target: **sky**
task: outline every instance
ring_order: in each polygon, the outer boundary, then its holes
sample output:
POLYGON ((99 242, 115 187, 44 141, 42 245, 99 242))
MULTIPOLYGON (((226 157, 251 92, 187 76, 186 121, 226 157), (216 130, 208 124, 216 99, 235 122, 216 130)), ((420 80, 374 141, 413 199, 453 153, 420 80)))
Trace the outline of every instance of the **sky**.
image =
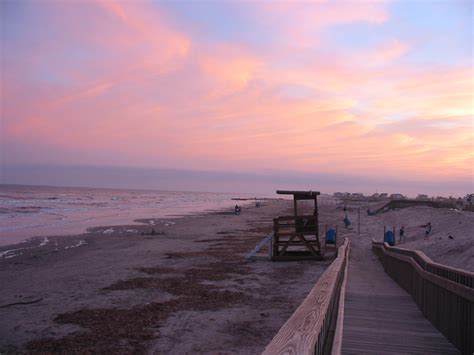
POLYGON ((0 1, 1 50, 0 135, 1 183, 35 183, 34 169, 53 167, 57 185, 73 184, 71 173, 76 167, 103 172, 87 183, 102 186, 106 175, 115 188, 121 175, 118 171, 135 171, 136 180, 129 180, 130 188, 140 184, 139 170, 152 169, 190 178, 186 189, 219 190, 217 177, 246 176, 248 190, 257 189, 263 177, 275 183, 293 177, 305 188, 324 187, 331 190, 374 192, 380 186, 393 191, 425 191, 442 194, 470 192, 474 191, 474 115, 473 2, 460 0, 366 1, 122 1, 100 0, 52 1, 0 1), (215 178, 197 183, 201 175, 215 178), (109 169, 119 169, 111 178, 109 169))

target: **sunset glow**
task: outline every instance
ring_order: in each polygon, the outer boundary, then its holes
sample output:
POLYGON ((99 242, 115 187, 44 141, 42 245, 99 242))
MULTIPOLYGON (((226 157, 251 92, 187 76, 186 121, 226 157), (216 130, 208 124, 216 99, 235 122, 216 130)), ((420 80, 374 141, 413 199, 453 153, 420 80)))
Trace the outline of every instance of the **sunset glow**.
POLYGON ((472 181, 474 175, 473 42, 472 25, 473 3, 469 1, 405 1, 219 2, 172 2, 86 0, 73 2, 53 1, 1 1, 1 122, 2 158, 4 164, 37 164, 145 167, 219 171, 320 173, 396 179, 443 181, 472 181))

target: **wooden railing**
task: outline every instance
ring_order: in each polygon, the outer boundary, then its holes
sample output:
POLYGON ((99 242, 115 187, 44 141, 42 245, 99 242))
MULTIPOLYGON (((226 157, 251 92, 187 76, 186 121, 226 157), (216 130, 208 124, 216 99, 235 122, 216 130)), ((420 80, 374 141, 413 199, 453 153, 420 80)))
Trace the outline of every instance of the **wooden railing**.
POLYGON ((319 230, 318 219, 316 215, 306 215, 302 216, 281 216, 274 219, 274 229, 272 245, 271 259, 275 261, 282 260, 296 260, 307 259, 322 260, 321 246, 319 240, 319 230))
POLYGON ((375 214, 386 211, 396 209, 417 206, 426 206, 436 208, 455 208, 457 204, 453 201, 435 201, 427 200, 429 201, 419 200, 391 200, 385 204, 385 205, 374 211, 375 214))
POLYGON ((411 295, 426 318, 464 354, 474 354, 474 291, 473 287, 474 273, 440 264, 434 262, 422 252, 394 247, 390 247, 387 243, 373 241, 372 246, 373 250, 380 258, 386 272, 402 287, 411 295))
POLYGON ((338 248, 338 253, 336 258, 321 276, 316 284, 302 303, 281 328, 274 338, 267 346, 263 354, 269 355, 282 354, 320 354, 327 353, 331 348, 338 311, 338 307, 341 288, 346 272, 346 267, 348 260, 350 245, 348 239, 345 239, 343 245, 338 248))

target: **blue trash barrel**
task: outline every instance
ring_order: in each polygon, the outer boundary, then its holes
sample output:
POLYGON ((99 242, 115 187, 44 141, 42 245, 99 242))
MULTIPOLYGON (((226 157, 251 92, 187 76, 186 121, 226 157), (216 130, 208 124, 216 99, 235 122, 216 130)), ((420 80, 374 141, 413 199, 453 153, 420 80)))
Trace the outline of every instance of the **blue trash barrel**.
POLYGON ((394 235, 393 231, 386 231, 384 237, 384 242, 387 242, 390 246, 394 246, 395 244, 395 233, 394 235))
POLYGON ((333 229, 328 229, 326 233, 326 244, 336 244, 336 231, 333 229))

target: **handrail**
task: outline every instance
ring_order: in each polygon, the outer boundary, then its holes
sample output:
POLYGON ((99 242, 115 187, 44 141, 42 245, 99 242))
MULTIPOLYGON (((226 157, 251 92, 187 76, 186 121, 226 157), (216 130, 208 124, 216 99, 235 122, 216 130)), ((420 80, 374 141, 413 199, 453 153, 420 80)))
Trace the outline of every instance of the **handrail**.
POLYGON ((469 271, 441 264, 434 261, 421 251, 408 249, 397 247, 393 247, 386 243, 372 240, 372 246, 376 248, 381 248, 382 246, 387 250, 391 252, 411 257, 425 270, 452 281, 471 288, 474 288, 474 273, 469 271))
POLYGON ((321 276, 316 284, 302 303, 280 329, 273 339, 266 347, 263 353, 264 355, 287 354, 322 354, 330 348, 331 338, 330 334, 337 318, 339 297, 348 259, 350 243, 347 237, 342 245, 338 249, 338 253, 336 258, 321 276))
MULTIPOLYGON (((347 259, 345 266, 344 275, 341 287, 339 301, 338 309, 335 328, 334 334, 334 338, 332 344, 331 351, 331 355, 340 355, 342 350, 343 327, 344 319, 345 298, 345 294, 346 286, 348 275, 347 276, 349 263, 347 259)), ((348 245, 347 250, 347 258, 348 258, 350 251, 350 245, 348 245)))
POLYGON ((474 273, 433 262, 430 258, 421 251, 392 247, 385 243, 372 240, 372 248, 380 258, 386 272, 402 287, 410 294, 426 318, 464 354, 470 354, 474 353, 474 294, 473 283, 474 273))

